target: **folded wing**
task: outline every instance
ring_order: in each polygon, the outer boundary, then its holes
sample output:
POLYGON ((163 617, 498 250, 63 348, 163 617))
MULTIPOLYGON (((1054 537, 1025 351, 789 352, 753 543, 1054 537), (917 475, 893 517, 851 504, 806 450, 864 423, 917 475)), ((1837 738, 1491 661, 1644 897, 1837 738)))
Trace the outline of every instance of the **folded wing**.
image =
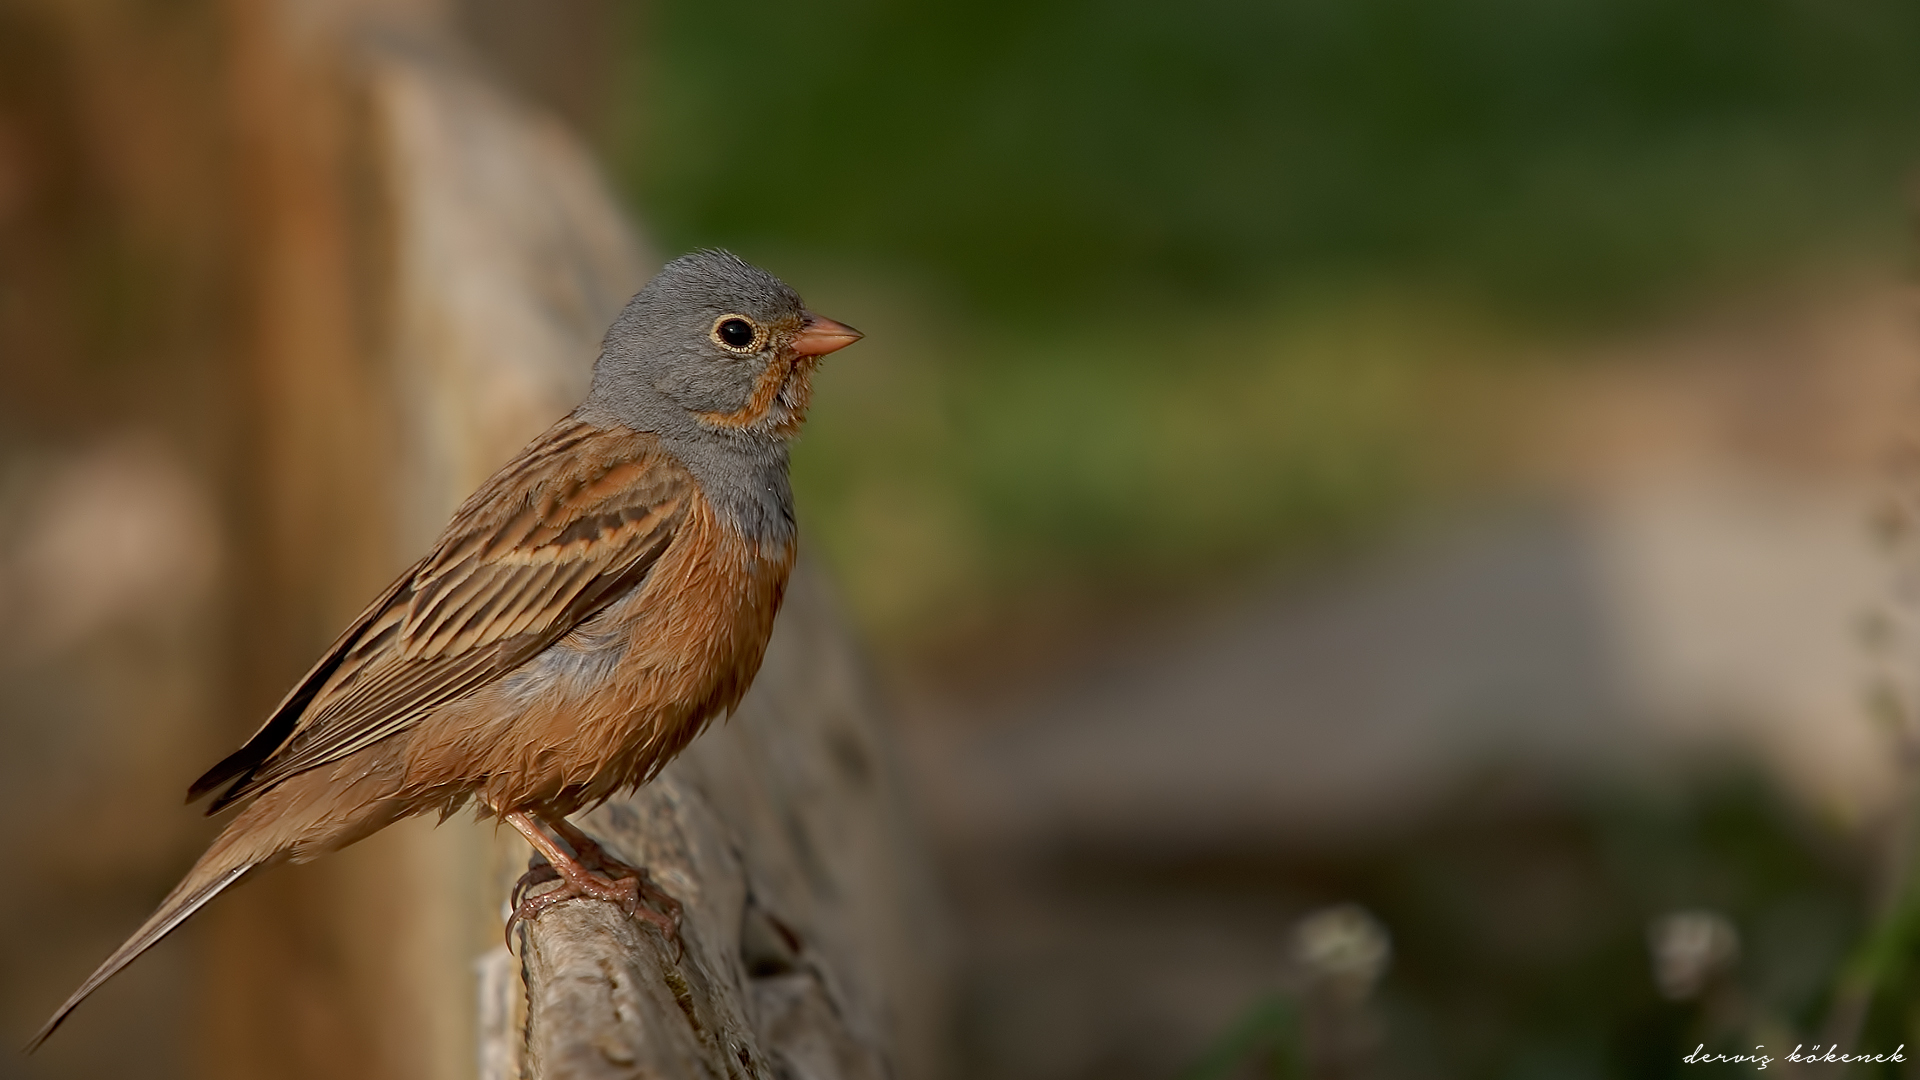
POLYGON ((407 729, 435 710, 503 676, 638 584, 671 543, 686 515, 694 484, 683 468, 665 456, 652 436, 623 429, 610 431, 569 418, 544 434, 468 499, 433 550, 370 605, 245 745, 194 783, 190 801, 232 780, 210 807, 209 814, 297 773, 327 764, 407 729))

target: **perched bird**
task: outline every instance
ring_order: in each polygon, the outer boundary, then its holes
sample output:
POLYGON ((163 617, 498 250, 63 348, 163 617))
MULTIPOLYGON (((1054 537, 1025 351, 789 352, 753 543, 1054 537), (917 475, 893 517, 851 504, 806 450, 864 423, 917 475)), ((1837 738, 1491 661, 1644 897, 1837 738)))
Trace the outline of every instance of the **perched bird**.
POLYGON ((469 803, 517 829, 545 859, 561 884, 518 903, 514 920, 575 897, 605 898, 672 931, 677 905, 649 884, 642 872, 611 859, 565 818, 651 778, 719 714, 737 706, 761 663, 796 550, 786 444, 803 423, 818 359, 861 338, 856 330, 809 312, 786 283, 724 251, 701 251, 673 261, 628 303, 606 334, 586 400, 489 479, 463 504, 433 548, 377 597, 291 690, 251 740, 192 784, 189 803, 224 786, 207 811, 246 805, 147 921, 57 1010, 28 1047, 35 1048, 94 990, 249 871, 342 848, 406 816, 432 811, 447 816, 469 803))

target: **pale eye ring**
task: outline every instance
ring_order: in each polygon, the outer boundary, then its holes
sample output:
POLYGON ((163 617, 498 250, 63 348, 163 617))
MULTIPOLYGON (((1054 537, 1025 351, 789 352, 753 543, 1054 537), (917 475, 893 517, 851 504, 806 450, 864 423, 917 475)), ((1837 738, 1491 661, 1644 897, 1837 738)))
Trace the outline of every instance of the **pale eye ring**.
POLYGON ((748 317, 737 314, 727 314, 716 320, 711 331, 712 338, 723 347, 736 352, 752 352, 762 341, 761 329, 748 317))

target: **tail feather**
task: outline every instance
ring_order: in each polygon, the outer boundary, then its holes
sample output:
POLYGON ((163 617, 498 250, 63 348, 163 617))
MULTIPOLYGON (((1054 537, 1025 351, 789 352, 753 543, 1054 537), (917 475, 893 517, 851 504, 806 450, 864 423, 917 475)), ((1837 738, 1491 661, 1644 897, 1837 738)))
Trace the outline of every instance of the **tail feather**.
POLYGON ((138 930, 97 968, 87 979, 55 1012, 24 1048, 31 1054, 60 1026, 73 1010, 103 984, 180 925, 215 896, 236 881, 256 864, 251 861, 228 867, 208 866, 211 854, 192 870, 138 930))

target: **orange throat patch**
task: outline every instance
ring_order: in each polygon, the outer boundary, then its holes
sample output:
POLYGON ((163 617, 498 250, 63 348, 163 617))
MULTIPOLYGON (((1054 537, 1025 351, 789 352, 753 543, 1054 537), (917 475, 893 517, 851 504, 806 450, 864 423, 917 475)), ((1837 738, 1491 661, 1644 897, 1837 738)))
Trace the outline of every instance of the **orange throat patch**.
POLYGON ((698 414, 701 420, 713 426, 738 430, 764 426, 774 434, 788 437, 796 432, 804 421, 811 397, 811 379, 818 358, 808 355, 793 355, 784 353, 775 356, 757 379, 752 394, 741 408, 731 413, 707 412, 698 414))

